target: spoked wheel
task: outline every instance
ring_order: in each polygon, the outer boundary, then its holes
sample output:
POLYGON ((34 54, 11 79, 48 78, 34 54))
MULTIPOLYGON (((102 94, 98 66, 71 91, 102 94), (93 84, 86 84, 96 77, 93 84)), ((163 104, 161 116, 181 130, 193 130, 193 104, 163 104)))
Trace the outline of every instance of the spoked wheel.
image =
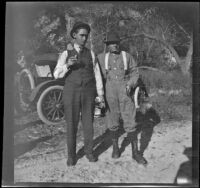
POLYGON ((37 111, 40 119, 45 123, 49 125, 55 125, 61 123, 64 119, 64 106, 62 102, 62 98, 63 86, 57 85, 53 85, 55 86, 51 86, 45 89, 40 96, 38 101, 37 104, 37 111))
POLYGON ((18 78, 17 85, 18 89, 17 89, 19 94, 17 95, 19 95, 19 99, 18 103, 20 104, 21 110, 25 112, 26 111, 28 110, 30 102, 29 98, 31 94, 31 93, 35 86, 34 84, 34 80, 29 70, 25 69, 23 70, 19 73, 18 78))

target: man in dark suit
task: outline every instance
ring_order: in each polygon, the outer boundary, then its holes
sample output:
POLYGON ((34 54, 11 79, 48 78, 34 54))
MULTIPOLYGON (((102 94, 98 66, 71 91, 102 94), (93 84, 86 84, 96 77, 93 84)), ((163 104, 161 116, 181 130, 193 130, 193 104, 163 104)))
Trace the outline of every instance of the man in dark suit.
POLYGON ((68 156, 67 165, 71 166, 76 164, 76 137, 80 116, 81 112, 84 137, 84 151, 89 161, 92 162, 98 161, 97 160, 93 153, 93 122, 95 102, 96 93, 103 103, 103 88, 102 79, 100 71, 98 62, 96 57, 92 51, 85 47, 90 31, 90 28, 88 24, 80 22, 74 24, 70 34, 73 39, 74 39, 72 48, 63 52, 60 56, 54 73, 54 77, 58 78, 66 75, 63 97, 64 106, 66 123, 67 123, 67 136, 68 156))

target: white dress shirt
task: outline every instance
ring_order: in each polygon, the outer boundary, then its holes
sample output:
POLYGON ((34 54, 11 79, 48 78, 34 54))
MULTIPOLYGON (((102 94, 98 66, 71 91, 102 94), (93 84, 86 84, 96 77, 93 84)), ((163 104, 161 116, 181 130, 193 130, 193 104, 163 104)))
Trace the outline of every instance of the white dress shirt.
MULTIPOLYGON (((54 71, 54 79, 63 78, 65 74, 69 71, 70 68, 67 68, 66 60, 68 56, 68 52, 66 49, 65 51, 61 53, 58 59, 57 64, 54 71)), ((94 57, 93 62, 93 68, 95 76, 97 92, 98 96, 100 96, 104 95, 103 87, 102 76, 101 74, 99 65, 97 57, 95 55, 91 55, 94 57)), ((74 45, 74 49, 79 53, 80 52, 80 48, 79 45, 75 43, 74 45)), ((95 54, 92 52, 91 52, 91 53, 95 54)))

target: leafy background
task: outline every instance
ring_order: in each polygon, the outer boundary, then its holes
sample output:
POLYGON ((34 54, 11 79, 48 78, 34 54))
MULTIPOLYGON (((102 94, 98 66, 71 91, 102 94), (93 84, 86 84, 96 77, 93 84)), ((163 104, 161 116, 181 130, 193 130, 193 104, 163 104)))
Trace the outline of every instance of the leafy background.
POLYGON ((20 50, 25 54, 27 64, 31 64, 35 56, 48 53, 59 53, 66 49, 67 45, 73 42, 69 34, 73 24, 77 21, 87 22, 92 28, 88 41, 87 46, 91 48, 98 54, 107 50, 102 40, 106 37, 107 32, 112 31, 118 32, 122 40, 121 43, 122 48, 132 54, 138 63, 139 69, 143 79, 150 93, 157 93, 154 102, 157 110, 162 109, 163 115, 171 118, 176 117, 184 117, 188 114, 188 110, 184 113, 179 112, 184 108, 177 109, 177 105, 174 101, 179 101, 179 105, 188 107, 188 102, 191 107, 192 95, 192 74, 193 32, 193 19, 196 17, 194 7, 198 4, 192 3, 185 3, 127 2, 124 3, 118 2, 40 2, 36 3, 16 2, 9 5, 14 30, 14 51, 16 58, 20 50), (174 95, 179 96, 174 99, 174 95))

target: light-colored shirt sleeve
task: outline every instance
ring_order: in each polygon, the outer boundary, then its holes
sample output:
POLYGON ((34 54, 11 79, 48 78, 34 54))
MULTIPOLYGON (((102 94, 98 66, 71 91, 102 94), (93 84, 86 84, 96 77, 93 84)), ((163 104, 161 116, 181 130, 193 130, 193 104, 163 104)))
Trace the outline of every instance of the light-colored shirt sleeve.
POLYGON ((68 58, 68 54, 67 50, 63 52, 62 52, 58 59, 57 64, 54 70, 54 78, 56 79, 61 78, 65 77, 64 76, 69 70, 67 67, 66 62, 67 56, 68 58))
MULTIPOLYGON (((66 63, 67 56, 68 58, 68 54, 67 50, 65 51, 59 56, 57 64, 54 70, 54 77, 55 79, 64 77, 64 75, 69 71, 69 67, 68 69, 66 63)), ((103 84, 102 77, 99 64, 98 59, 94 53, 92 54, 94 59, 93 63, 93 67, 96 83, 97 92, 98 96, 100 96, 104 95, 103 84)))
POLYGON ((93 64, 94 68, 94 71, 96 83, 97 92, 98 96, 100 96, 104 95, 103 84, 102 76, 101 73, 98 59, 95 55, 95 63, 93 64))

